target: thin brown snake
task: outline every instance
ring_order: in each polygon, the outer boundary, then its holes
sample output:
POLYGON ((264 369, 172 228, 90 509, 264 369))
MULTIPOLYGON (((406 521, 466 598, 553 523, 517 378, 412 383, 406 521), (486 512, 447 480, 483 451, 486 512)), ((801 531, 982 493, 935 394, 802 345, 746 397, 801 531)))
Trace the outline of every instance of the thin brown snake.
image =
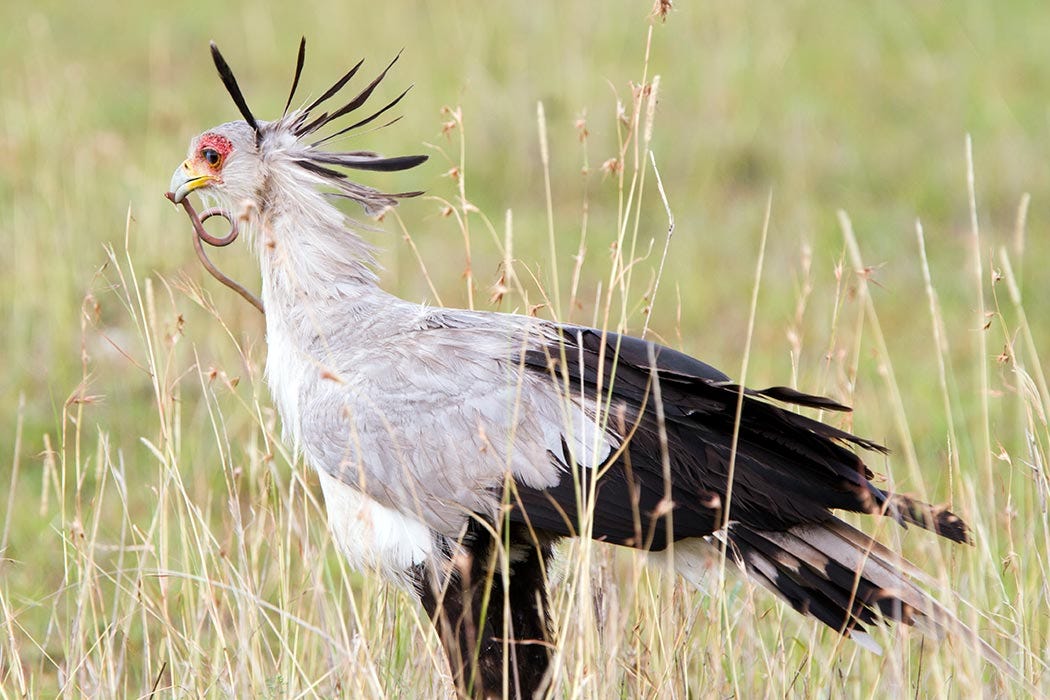
MULTIPOLYGON (((223 284, 239 294, 243 298, 250 303, 261 313, 265 314, 263 305, 261 300, 243 286, 224 274, 210 261, 203 248, 201 240, 215 247, 224 247, 230 244, 238 237, 239 233, 237 222, 227 211, 217 208, 209 208, 199 215, 190 202, 188 198, 182 198, 181 204, 190 220, 195 233, 193 240, 194 247, 198 258, 211 275, 223 284), (214 216, 222 217, 230 223, 230 230, 225 236, 219 237, 214 236, 206 231, 203 226, 203 222, 214 216)), ((174 194, 168 191, 164 196, 175 204, 174 194)))

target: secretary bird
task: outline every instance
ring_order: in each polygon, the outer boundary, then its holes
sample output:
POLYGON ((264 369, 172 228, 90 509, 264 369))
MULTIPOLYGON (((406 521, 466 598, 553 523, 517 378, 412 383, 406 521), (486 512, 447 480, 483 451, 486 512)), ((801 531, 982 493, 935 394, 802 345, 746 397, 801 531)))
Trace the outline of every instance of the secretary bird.
POLYGON ((374 123, 406 94, 346 126, 343 119, 363 106, 394 62, 344 105, 325 108, 362 67, 358 63, 305 108, 291 109, 305 57, 303 40, 284 113, 273 121, 256 120, 218 48, 210 45, 215 65, 243 119, 219 125, 192 139, 187 158, 173 173, 170 196, 176 204, 195 191, 239 215, 260 263, 268 349, 266 376, 288 440, 318 473, 334 539, 354 566, 376 568, 418 596, 440 635, 459 694, 530 696, 547 685, 550 634, 546 572, 557 540, 581 534, 624 546, 659 552, 675 541, 675 567, 691 581, 718 547, 752 580, 776 593, 798 611, 871 648, 878 648, 864 629, 884 619, 944 629, 948 613, 908 579, 921 574, 912 565, 833 515, 832 509, 883 516, 931 530, 955 542, 969 542, 969 528, 951 512, 878 488, 857 449, 883 453, 881 445, 783 408, 779 403, 844 412, 839 403, 786 388, 743 389, 715 368, 680 352, 627 335, 513 314, 432 308, 399 299, 378 287, 372 249, 332 200, 351 199, 373 215, 419 192, 390 194, 350 181, 344 169, 399 171, 424 163, 426 156, 384 157, 369 151, 337 152, 323 148, 335 138, 374 123))

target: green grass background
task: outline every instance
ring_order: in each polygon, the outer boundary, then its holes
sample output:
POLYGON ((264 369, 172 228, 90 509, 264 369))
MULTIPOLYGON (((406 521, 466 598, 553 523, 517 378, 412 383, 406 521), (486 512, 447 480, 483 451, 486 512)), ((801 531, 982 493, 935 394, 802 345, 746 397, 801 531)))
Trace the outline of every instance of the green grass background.
MULTIPOLYGON (((253 658, 247 670, 214 664, 222 645, 190 625, 142 614, 144 631, 133 631, 134 595, 111 575, 154 526, 166 542, 186 541, 188 523, 200 523, 234 551, 242 532, 227 500, 234 493, 259 520, 254 547, 298 519, 284 512, 292 467, 273 456, 273 420, 258 372, 265 355, 261 322, 252 309, 205 276, 193 257, 185 218, 161 197, 193 134, 238 116, 210 66, 207 41, 219 42, 257 116, 274 117, 285 99, 299 35, 309 38, 301 95, 316 94, 360 57, 373 72, 404 47, 384 96, 414 83, 397 126, 353 141, 355 147, 433 156, 421 169, 367 181, 456 201, 456 184, 446 171, 463 164, 468 198, 503 231, 505 210, 513 211, 514 253, 531 293, 505 297, 501 310, 525 310, 557 282, 568 287, 585 196, 590 219, 580 307, 558 309, 559 316, 590 321, 615 238, 620 186, 599 167, 618 153, 617 102, 631 105, 631 84, 642 80, 650 6, 644 2, 306 2, 267 7, 259 3, 92 4, 3 4, 0 14, 0 454, 4 540, 0 573, 5 643, 0 662, 3 695, 148 693, 156 678, 175 696, 220 693, 325 696, 374 692, 410 697, 440 689, 434 643, 412 619, 412 604, 368 578, 341 572, 315 505, 299 514, 321 564, 299 564, 323 581, 310 600, 332 600, 319 617, 332 623, 353 599, 373 626, 341 632, 383 642, 366 660, 377 682, 367 687, 309 671, 311 661, 354 674, 358 657, 342 659, 311 637, 253 658), (551 262, 535 106, 542 100, 548 121, 557 261, 551 262), (172 282, 186 277, 210 291, 223 324, 172 282), (143 322, 133 301, 149 277, 156 293, 156 314, 143 322), (462 109, 463 127, 444 135, 445 106, 462 109), (206 638, 196 667, 177 641, 206 638), (89 567, 76 532, 95 523, 89 567), (130 655, 107 675, 101 669, 115 647, 130 655), (164 467, 143 440, 172 447, 164 467), (174 467, 186 500, 171 506, 174 467), (157 343, 162 372, 150 363, 147 338, 157 343), (580 118, 587 119, 586 155, 578 137, 580 118), (384 652, 393 614, 394 654, 384 652), (121 641, 97 642, 118 627, 121 641), (140 282, 124 283, 131 264, 140 282)), ((904 451, 885 381, 886 360, 865 330, 858 277, 845 256, 838 210, 852 218, 922 471, 921 482, 896 459, 873 465, 903 488, 955 506, 985 540, 950 557, 946 579, 1007 630, 999 648, 1040 683, 1032 658, 1047 659, 1045 420, 1015 369, 1040 373, 1038 358, 1017 348, 1005 361, 997 356, 1021 337, 1021 321, 995 276, 1005 249, 1023 286, 1025 311, 1038 352, 1050 341, 1047 223, 1050 11, 1040 2, 680 4, 653 31, 648 71, 661 79, 652 148, 677 225, 650 325, 658 337, 738 376, 767 197, 773 205, 747 380, 755 386, 794 382, 855 404, 854 430, 904 451), (948 348, 942 355, 934 343, 915 234, 915 219, 922 220, 948 348), (975 287, 965 144, 972 137, 984 286, 975 287), (937 356, 948 360, 951 415, 945 413, 937 356), (959 472, 949 484, 948 428, 956 429, 959 472), (1017 236, 1018 207, 1029 192, 1026 236, 1017 236), (805 282, 813 286, 800 319, 795 311, 805 282)), ((933 653, 912 636, 900 674, 848 650, 822 667, 804 659, 836 643, 761 596, 749 604, 737 637, 707 634, 696 610, 719 609, 677 590, 673 626, 687 630, 681 660, 666 649, 654 665, 676 671, 647 685, 635 654, 581 664, 603 680, 588 686, 584 670, 564 686, 584 696, 776 694, 878 696, 895 688, 924 695, 968 694, 954 679, 976 663, 964 644, 933 653), (723 642, 754 634, 739 650, 723 642)), ((464 232, 435 199, 418 199, 398 211, 444 304, 466 306, 464 232)), ((643 296, 657 268, 668 220, 649 174, 638 220, 640 251, 654 241, 654 253, 640 262, 627 313, 629 331, 641 331, 643 296)), ((383 248, 384 286, 412 300, 436 302, 410 248, 389 216, 373 239, 383 248)), ((470 265, 477 307, 486 309, 501 257, 498 244, 473 216, 470 265)), ((286 551, 270 560, 257 548, 241 564, 261 581, 256 593, 280 607, 290 598, 286 551)), ((243 246, 213 255, 233 276, 257 287, 257 272, 243 246)), ((194 610, 204 592, 187 582, 157 609, 194 610)), ((164 566, 201 574, 197 560, 173 544, 164 566)), ((1024 694, 976 671, 985 692, 1024 694)))

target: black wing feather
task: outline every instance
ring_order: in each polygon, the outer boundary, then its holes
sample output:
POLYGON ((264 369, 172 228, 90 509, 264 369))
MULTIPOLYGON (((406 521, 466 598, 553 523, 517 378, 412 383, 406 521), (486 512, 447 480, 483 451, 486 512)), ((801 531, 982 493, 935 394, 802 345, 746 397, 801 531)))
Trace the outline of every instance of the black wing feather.
MULTIPOLYGON (((609 464, 602 465, 593 506, 582 499, 572 474, 593 475, 596 468, 575 467, 567 455, 549 455, 565 471, 560 483, 544 490, 517 485, 518 517, 559 534, 575 535, 581 507, 593 508, 593 537, 656 550, 672 539, 707 535, 722 528, 737 404, 742 390, 722 372, 683 353, 644 340, 567 324, 556 328, 562 340, 526 351, 524 359, 526 370, 551 376, 554 391, 566 386, 585 392, 581 406, 609 405, 609 425, 626 443, 609 464), (658 412, 652 387, 658 380, 663 409, 658 412), (669 459, 671 483, 665 485, 663 451, 669 459), (674 531, 667 531, 664 515, 670 508, 674 531)), ((767 399, 828 410, 849 410, 836 402, 783 387, 773 387, 759 391, 745 389, 736 456, 731 519, 758 530, 783 530, 799 524, 826 522, 834 508, 863 513, 888 513, 900 522, 914 522, 955 540, 965 537, 965 526, 951 514, 877 489, 869 480, 873 475, 850 446, 885 452, 883 446, 778 406, 767 399)))

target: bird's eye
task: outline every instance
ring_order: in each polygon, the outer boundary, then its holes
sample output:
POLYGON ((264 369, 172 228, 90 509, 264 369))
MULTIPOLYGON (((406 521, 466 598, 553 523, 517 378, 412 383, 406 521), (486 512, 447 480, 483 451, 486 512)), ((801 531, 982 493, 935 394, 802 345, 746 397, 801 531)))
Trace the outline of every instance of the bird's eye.
POLYGON ((201 150, 200 155, 207 163, 209 165, 213 167, 217 166, 221 160, 221 156, 219 152, 211 148, 206 148, 201 150))

